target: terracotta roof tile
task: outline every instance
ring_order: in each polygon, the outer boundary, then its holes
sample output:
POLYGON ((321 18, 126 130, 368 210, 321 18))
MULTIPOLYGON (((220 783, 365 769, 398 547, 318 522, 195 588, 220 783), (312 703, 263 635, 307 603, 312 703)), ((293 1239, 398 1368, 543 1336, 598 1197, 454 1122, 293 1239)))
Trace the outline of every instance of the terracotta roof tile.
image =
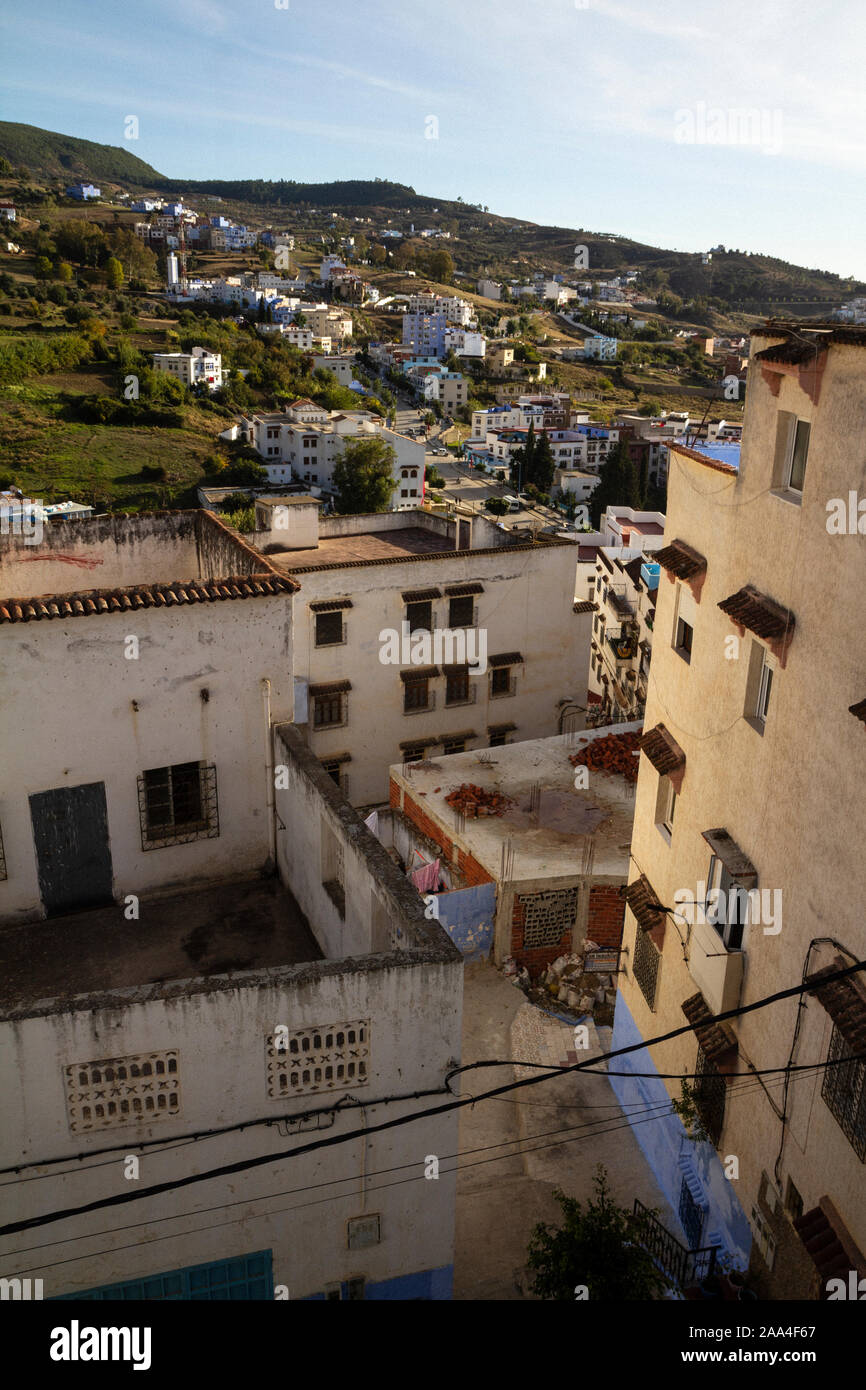
POLYGON ((795 618, 792 613, 751 585, 746 585, 730 597, 718 603, 719 608, 728 615, 735 624, 748 629, 763 639, 776 641, 789 642, 792 638, 795 626, 795 618))
POLYGON ((854 1270, 858 1279, 866 1276, 866 1260, 848 1231, 840 1215, 829 1197, 821 1196, 818 1206, 803 1214, 793 1222, 794 1227, 822 1278, 822 1297, 827 1298, 827 1281, 832 1277, 842 1278, 847 1283, 849 1271, 854 1270))
POLYGON ((429 601, 442 597, 441 590, 437 588, 422 589, 406 591, 402 592, 402 598, 404 602, 409 603, 429 601))
POLYGON ((310 602, 309 606, 312 612, 329 612, 352 608, 353 604, 352 599, 344 598, 345 599, 318 600, 310 602))
POLYGON ((707 562, 704 556, 680 539, 676 539, 668 545, 652 554, 652 560, 680 579, 689 580, 706 571, 707 562))
POLYGON ((703 454, 684 445, 672 440, 668 446, 671 451, 675 451, 707 467, 734 477, 738 477, 738 469, 732 465, 703 454))
POLYGON ((835 980, 828 984, 821 984, 823 978, 846 966, 846 962, 840 957, 836 957, 834 964, 808 976, 806 982, 807 991, 816 997, 840 1031, 846 1042, 855 1052, 866 1052, 866 1000, 851 976, 835 980))
POLYGON ((507 666, 524 663, 524 659, 519 652, 510 652, 493 655, 488 658, 488 665, 492 667, 507 666))
POLYGON ((424 680, 433 679, 439 675, 439 669, 436 665, 424 667, 420 666, 402 670, 399 673, 400 680, 405 683, 424 680))
POLYGON ((639 747, 646 755, 653 766, 660 775, 667 775, 685 766, 686 756, 684 751, 668 731, 662 722, 641 736, 639 747))
POLYGON ((290 580, 271 573, 220 580, 199 580, 183 583, 140 585, 115 590, 99 589, 70 594, 0 599, 0 623, 26 622, 48 618, 65 618, 159 607, 211 602, 216 600, 265 596, 294 592, 299 586, 290 580))
POLYGON ((596 604, 588 599, 583 601, 574 602, 573 609, 574 613, 579 614, 596 611, 596 604))
POLYGON ((464 597, 484 593, 484 586, 480 583, 469 583, 465 584, 445 585, 445 595, 449 597, 464 597))
POLYGON ((487 725, 487 731, 489 735, 503 734, 517 730, 517 725, 513 721, 500 724, 487 725))
POLYGON ((849 706, 849 712, 857 718, 866 724, 866 699, 849 706))
POLYGON ((328 683, 312 685, 309 686, 309 694, 312 698, 346 692, 351 690, 351 682, 346 679, 328 683))
POLYGON ((641 876, 628 884, 624 891, 625 900, 638 922, 640 929, 645 932, 650 931, 664 923, 666 915, 659 902, 658 898, 645 875, 641 876))
POLYGON ((698 992, 682 1003, 682 1010, 698 1039, 701 1049, 710 1060, 716 1063, 725 1058, 738 1047, 736 1037, 727 1023, 716 1023, 702 994, 698 992))

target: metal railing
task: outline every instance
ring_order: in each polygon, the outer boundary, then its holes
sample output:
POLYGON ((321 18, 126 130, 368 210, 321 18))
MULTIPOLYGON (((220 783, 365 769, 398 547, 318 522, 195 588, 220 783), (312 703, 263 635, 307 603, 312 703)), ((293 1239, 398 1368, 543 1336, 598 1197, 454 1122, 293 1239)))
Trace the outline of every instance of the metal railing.
POLYGON ((715 1272, 717 1246, 711 1246, 690 1250, 668 1231, 655 1215, 636 1198, 632 1216, 636 1239, 651 1256, 673 1284, 681 1290, 702 1282, 715 1272))
POLYGON ((661 954, 650 938, 648 933, 638 926, 635 943, 633 963, 633 975, 650 1009, 654 1011, 657 991, 661 954))

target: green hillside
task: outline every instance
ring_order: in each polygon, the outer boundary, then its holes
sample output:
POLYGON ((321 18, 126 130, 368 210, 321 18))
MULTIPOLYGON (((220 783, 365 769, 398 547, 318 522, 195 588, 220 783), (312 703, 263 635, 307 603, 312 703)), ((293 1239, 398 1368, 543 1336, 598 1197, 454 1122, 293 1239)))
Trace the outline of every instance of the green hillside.
POLYGON ((166 183, 164 177, 125 148, 106 145, 18 123, 0 121, 0 154, 16 167, 25 166, 32 177, 49 179, 64 178, 85 178, 153 187, 166 183))

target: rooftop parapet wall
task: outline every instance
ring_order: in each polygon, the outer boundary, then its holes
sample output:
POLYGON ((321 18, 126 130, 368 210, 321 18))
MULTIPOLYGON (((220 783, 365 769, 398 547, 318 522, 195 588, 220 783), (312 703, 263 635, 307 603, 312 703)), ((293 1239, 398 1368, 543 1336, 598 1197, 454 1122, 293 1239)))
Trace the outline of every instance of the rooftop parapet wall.
POLYGON ((408 964, 407 957, 454 963, 462 958, 436 920, 427 920, 421 898, 335 784, 292 725, 282 724, 275 728, 275 771, 277 826, 277 864, 280 875, 295 896, 326 958, 368 956, 371 965, 385 956, 408 964))
POLYGON ((44 526, 40 537, 17 534, 0 535, 0 593, 27 599, 35 595, 70 593, 92 588, 119 588, 134 585, 189 581, 201 577, 197 547, 197 515, 193 510, 135 515, 103 515, 83 520, 52 522, 44 526))

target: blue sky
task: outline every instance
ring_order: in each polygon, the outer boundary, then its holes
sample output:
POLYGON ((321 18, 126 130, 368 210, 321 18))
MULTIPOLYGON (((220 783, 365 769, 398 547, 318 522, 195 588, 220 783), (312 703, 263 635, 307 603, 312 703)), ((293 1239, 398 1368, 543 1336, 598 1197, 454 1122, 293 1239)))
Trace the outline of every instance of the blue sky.
POLYGON ((382 178, 411 184, 420 193, 487 204, 492 211, 540 222, 622 234, 665 247, 694 251, 720 243, 866 279, 866 92, 861 65, 866 46, 866 8, 860 0, 622 0, 286 0, 226 0, 44 0, 36 7, 0 0, 3 117, 127 148, 171 177, 382 178), (126 116, 139 118, 139 140, 124 141, 126 116), (426 138, 432 115, 438 121, 438 139, 426 138))

